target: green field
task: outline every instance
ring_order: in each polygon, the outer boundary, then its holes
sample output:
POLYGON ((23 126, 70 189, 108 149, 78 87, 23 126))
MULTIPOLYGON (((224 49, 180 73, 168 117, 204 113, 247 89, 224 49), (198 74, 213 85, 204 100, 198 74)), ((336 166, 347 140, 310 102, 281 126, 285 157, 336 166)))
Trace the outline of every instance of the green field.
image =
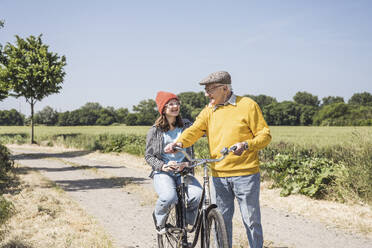
MULTIPOLYGON (((346 142, 353 142, 358 140, 360 136, 372 141, 372 127, 342 127, 294 126, 270 126, 274 144, 275 143, 282 141, 293 143, 300 145, 313 145, 322 147, 331 145, 342 144, 346 142)), ((148 126, 75 126, 71 127, 45 126, 35 126, 35 139, 42 138, 48 136, 62 134, 85 134, 89 135, 106 134, 130 134, 145 135, 150 127, 148 126)), ((29 134, 31 129, 30 127, 22 126, 0 126, 0 135, 9 134, 29 134)))

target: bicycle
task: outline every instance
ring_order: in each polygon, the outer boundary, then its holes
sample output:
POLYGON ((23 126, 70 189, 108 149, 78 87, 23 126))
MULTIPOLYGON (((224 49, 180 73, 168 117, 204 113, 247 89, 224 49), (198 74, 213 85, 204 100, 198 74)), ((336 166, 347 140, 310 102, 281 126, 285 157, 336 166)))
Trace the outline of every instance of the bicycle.
MULTIPOLYGON (((165 248, 169 247, 176 248, 192 248, 196 246, 200 235, 200 240, 201 248, 208 248, 212 247, 219 248, 223 248, 228 247, 228 239, 226 229, 222 215, 217 209, 217 204, 211 204, 208 169, 208 163, 222 161, 228 154, 228 153, 235 150, 236 146, 229 148, 225 148, 221 150, 222 157, 216 159, 193 159, 184 151, 178 147, 174 147, 177 151, 182 152, 190 163, 183 171, 178 172, 181 176, 181 182, 177 189, 178 202, 171 210, 167 218, 165 226, 166 228, 166 234, 157 234, 158 246, 160 248, 165 248), (196 218, 191 228, 187 228, 186 217, 186 206, 187 202, 186 197, 186 185, 185 180, 190 169, 199 166, 203 166, 203 186, 202 197, 199 204, 196 218), (188 242, 188 234, 193 234, 194 236, 191 243, 188 242)), ((154 219, 154 223, 156 223, 155 218, 154 219)))

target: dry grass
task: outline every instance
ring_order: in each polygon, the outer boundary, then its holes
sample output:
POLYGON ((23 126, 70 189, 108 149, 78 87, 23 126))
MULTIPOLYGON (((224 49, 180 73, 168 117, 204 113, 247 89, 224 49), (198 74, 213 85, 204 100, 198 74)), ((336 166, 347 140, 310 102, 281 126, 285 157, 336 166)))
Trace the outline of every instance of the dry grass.
POLYGON ((50 248, 51 247, 59 248, 74 247, 89 248, 93 247, 112 248, 112 243, 102 228, 73 201, 69 198, 65 192, 43 177, 39 173, 21 167, 18 168, 20 184, 10 193, 3 195, 14 204, 16 212, 7 224, 4 238, 0 243, 0 247, 50 248))

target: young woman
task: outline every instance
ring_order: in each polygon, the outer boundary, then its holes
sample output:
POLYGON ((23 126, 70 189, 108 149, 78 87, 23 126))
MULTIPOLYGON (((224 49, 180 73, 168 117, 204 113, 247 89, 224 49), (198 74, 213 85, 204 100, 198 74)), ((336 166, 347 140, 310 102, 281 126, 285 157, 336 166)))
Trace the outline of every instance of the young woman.
MULTIPOLYGON (((165 233, 165 222, 172 205, 177 203, 177 197, 176 188, 180 181, 180 177, 174 173, 183 168, 172 166, 185 161, 185 156, 181 153, 168 154, 164 153, 164 147, 168 144, 175 141, 180 135, 182 131, 191 125, 191 122, 186 119, 182 119, 180 115, 180 102, 177 96, 172 93, 161 91, 157 93, 156 102, 160 116, 158 118, 147 134, 145 157, 148 164, 152 166, 152 171, 150 175, 153 180, 155 190, 159 197, 156 203, 153 215, 156 221, 156 227, 159 234, 165 233)), ((187 224, 193 224, 195 218, 197 209, 202 193, 202 188, 198 181, 191 175, 189 176, 187 191, 189 197, 186 218, 187 224)), ((193 158, 193 148, 191 147, 185 150, 193 158)))

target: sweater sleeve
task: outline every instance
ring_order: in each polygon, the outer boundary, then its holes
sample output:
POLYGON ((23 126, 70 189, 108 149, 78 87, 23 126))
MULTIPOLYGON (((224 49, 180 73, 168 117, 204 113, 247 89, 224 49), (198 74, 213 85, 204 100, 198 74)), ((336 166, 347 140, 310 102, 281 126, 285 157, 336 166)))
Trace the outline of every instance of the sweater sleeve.
POLYGON ((270 142, 272 138, 270 132, 270 130, 264 118, 260 108, 257 103, 253 101, 253 104, 250 105, 248 113, 248 124, 254 136, 253 139, 247 141, 249 148, 249 150, 259 150, 265 148, 270 142))
POLYGON ((156 128, 154 127, 152 127, 149 131, 147 135, 146 142, 145 159, 147 163, 151 166, 152 166, 153 170, 157 171, 161 171, 162 167, 164 164, 164 162, 156 157, 155 154, 155 147, 157 143, 155 139, 156 139, 156 128))
POLYGON ((177 140, 176 142, 180 142, 182 143, 184 148, 190 147, 191 146, 201 137, 206 133, 207 127, 207 117, 206 108, 204 108, 200 114, 197 117, 195 121, 191 126, 184 130, 184 131, 181 135, 177 140))

